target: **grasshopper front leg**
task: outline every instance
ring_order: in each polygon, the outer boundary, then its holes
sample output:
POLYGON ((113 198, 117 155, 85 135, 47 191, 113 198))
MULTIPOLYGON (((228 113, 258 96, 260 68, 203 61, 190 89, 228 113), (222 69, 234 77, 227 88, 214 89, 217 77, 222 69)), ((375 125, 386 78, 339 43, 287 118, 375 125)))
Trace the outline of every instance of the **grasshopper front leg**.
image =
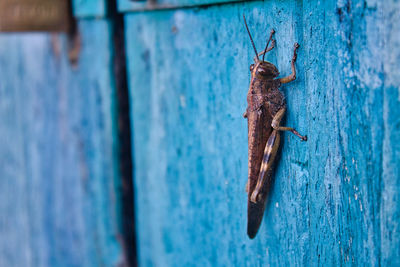
POLYGON ((299 48, 299 44, 297 43, 295 43, 294 47, 293 58, 292 56, 291 66, 292 72, 289 76, 282 78, 280 78, 280 82, 283 83, 281 84, 288 83, 295 80, 296 78, 296 73, 295 64, 297 57, 297 49, 299 48))
MULTIPOLYGON (((270 51, 275 47, 275 40, 272 39, 272 37, 275 32, 275 31, 273 28, 270 33, 269 39, 267 40, 267 44, 265 50, 259 53, 258 53, 254 59, 255 63, 256 61, 256 59, 270 51), (268 47, 268 45, 271 40, 272 42, 272 43, 270 47, 268 47)), ((262 60, 263 62, 264 60, 264 55, 262 60)))
POLYGON ((262 199, 262 193, 267 177, 269 177, 268 173, 271 172, 274 165, 276 156, 279 148, 280 142, 280 131, 290 131, 297 136, 303 141, 307 141, 307 136, 303 136, 298 133, 294 128, 288 127, 281 127, 280 123, 287 109, 282 108, 275 115, 271 124, 273 130, 270 136, 267 141, 264 151, 263 160, 261 165, 259 177, 256 186, 251 195, 250 200, 255 203, 256 203, 262 199))
POLYGON ((276 45, 276 41, 274 39, 270 42, 273 42, 270 44, 272 45, 268 47, 266 51, 263 51, 258 54, 259 57, 267 53, 272 50, 275 46, 276 45))

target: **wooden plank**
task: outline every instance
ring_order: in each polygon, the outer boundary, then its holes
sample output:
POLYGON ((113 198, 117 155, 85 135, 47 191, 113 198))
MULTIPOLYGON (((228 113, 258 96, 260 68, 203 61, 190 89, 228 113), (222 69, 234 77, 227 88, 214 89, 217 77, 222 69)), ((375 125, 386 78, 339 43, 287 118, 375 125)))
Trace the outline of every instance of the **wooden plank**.
POLYGON ((200 266, 257 266, 322 265, 326 266, 349 265, 397 265, 400 257, 398 228, 400 220, 398 200, 400 187, 399 154, 400 129, 397 50, 400 40, 398 16, 400 5, 394 1, 379 3, 372 1, 340 1, 336 3, 317 1, 267 1, 252 3, 242 3, 201 8, 128 14, 126 18, 127 50, 131 93, 135 168, 135 189, 138 233, 139 263, 144 266, 185 266, 195 263, 200 266), (284 143, 273 190, 261 229, 255 240, 251 241, 246 237, 246 195, 244 191, 247 175, 247 126, 242 114, 245 109, 250 65, 253 54, 242 20, 243 12, 247 17, 258 49, 262 48, 272 26, 276 29, 277 48, 266 58, 277 65, 283 75, 289 74, 292 47, 295 40, 301 44, 297 63, 298 73, 296 81, 283 87, 289 106, 286 123, 309 136, 309 142, 301 143, 290 134, 284 134, 284 143))
POLYGON ((0 165, 0 237, 0 266, 116 266, 124 262, 120 237, 120 187, 119 183, 116 129, 114 113, 115 90, 113 78, 111 22, 103 20, 86 20, 79 23, 82 44, 78 67, 72 68, 67 59, 66 37, 59 35, 59 42, 54 42, 49 34, 13 34, 0 36, 0 112, 3 122, 0 126, 0 165))
POLYGON ((73 5, 74 15, 81 18, 86 17, 104 17, 106 16, 107 8, 107 1, 105 0, 73 0, 73 5))
POLYGON ((147 11, 165 9, 175 9, 188 7, 201 6, 206 6, 211 5, 228 3, 235 2, 246 1, 244 0, 163 0, 153 1, 151 0, 145 1, 138 0, 140 1, 124 0, 118 0, 118 9, 120 12, 137 11, 147 11))
POLYGON ((381 264, 388 266, 400 265, 399 249, 400 245, 400 232, 396 229, 399 229, 400 213, 399 199, 400 181, 400 111, 399 107, 400 97, 399 76, 400 63, 399 59, 400 53, 398 49, 400 42, 400 15, 400 3, 392 0, 384 4, 378 3, 375 16, 379 19, 379 23, 375 26, 376 21, 369 21, 368 26, 374 28, 376 35, 368 37, 368 44, 374 52, 374 59, 379 58, 378 62, 371 60, 370 66, 380 66, 380 72, 375 73, 384 82, 380 85, 383 89, 382 96, 383 99, 382 104, 383 133, 382 147, 382 179, 380 183, 381 189, 378 209, 379 211, 379 220, 381 248, 380 247, 381 264), (378 41, 378 48, 373 46, 378 41))

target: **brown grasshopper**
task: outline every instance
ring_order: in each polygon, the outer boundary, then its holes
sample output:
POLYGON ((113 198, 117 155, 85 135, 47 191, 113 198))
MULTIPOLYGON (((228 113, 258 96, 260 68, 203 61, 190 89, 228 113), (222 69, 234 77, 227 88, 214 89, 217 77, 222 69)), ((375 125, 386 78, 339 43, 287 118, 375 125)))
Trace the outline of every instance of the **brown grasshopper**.
POLYGON ((295 62, 297 57, 296 51, 299 46, 296 42, 294 48, 294 52, 291 64, 292 73, 288 76, 283 78, 276 78, 279 74, 278 69, 271 63, 264 60, 265 54, 274 48, 276 41, 271 39, 275 31, 271 31, 265 50, 258 54, 244 16, 243 14, 245 26, 250 38, 251 43, 255 52, 254 64, 250 64, 251 80, 247 97, 248 106, 243 116, 248 119, 248 181, 246 186, 246 190, 248 194, 248 217, 247 234, 251 239, 255 237, 260 226, 264 213, 267 198, 272 182, 274 165, 280 142, 280 131, 289 131, 296 135, 303 141, 307 141, 307 136, 302 136, 293 128, 280 126, 281 121, 286 111, 286 105, 284 96, 279 89, 280 85, 296 80, 295 62), (272 40, 271 47, 268 46, 272 40), (260 59, 261 54, 263 56, 261 61, 260 59))

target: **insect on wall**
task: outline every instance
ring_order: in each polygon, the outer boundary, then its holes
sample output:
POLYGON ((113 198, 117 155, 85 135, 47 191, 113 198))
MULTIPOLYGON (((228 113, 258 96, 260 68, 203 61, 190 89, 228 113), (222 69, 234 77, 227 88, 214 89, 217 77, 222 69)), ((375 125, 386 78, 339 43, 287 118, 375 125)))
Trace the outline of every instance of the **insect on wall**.
POLYGON ((245 26, 250 38, 251 43, 255 53, 254 64, 250 64, 251 79, 249 89, 247 96, 247 108, 243 116, 248 119, 248 181, 246 186, 246 190, 248 194, 248 217, 247 234, 251 239, 255 237, 261 224, 265 209, 267 199, 273 179, 273 172, 276 159, 280 144, 280 135, 281 131, 289 131, 296 135, 303 141, 307 141, 307 136, 300 135, 294 128, 280 126, 281 122, 285 114, 287 107, 283 94, 279 89, 282 84, 288 83, 296 79, 296 73, 295 64, 297 56, 298 43, 294 43, 293 56, 291 62, 292 73, 288 77, 278 78, 279 74, 277 67, 268 61, 264 61, 265 55, 275 47, 275 40, 271 39, 276 31, 272 29, 265 48, 262 52, 258 53, 254 43, 244 15, 243 16, 245 26))

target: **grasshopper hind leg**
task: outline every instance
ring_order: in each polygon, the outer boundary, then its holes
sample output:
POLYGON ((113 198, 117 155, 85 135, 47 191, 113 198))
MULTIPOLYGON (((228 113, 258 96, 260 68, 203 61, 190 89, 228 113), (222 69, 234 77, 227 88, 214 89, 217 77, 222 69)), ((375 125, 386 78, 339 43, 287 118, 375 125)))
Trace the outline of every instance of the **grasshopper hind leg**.
POLYGON ((274 117, 272 123, 271 122, 271 127, 276 131, 289 131, 296 135, 298 137, 303 141, 307 141, 307 136, 302 136, 298 131, 291 127, 286 127, 280 126, 280 124, 284 114, 285 114, 286 110, 287 109, 283 108, 279 110, 274 117))
POLYGON ((297 131, 294 128, 290 127, 283 127, 279 126, 279 127, 274 128, 275 130, 282 131, 289 131, 291 132, 301 139, 301 141, 307 141, 307 135, 303 136, 297 131))
POLYGON ((264 197, 262 192, 268 182, 268 179, 274 167, 275 161, 276 156, 278 152, 280 144, 280 131, 289 131, 296 135, 303 141, 307 141, 307 136, 303 136, 298 133, 294 128, 288 127, 284 127, 280 126, 281 121, 285 113, 286 109, 282 107, 275 115, 271 124, 273 130, 266 143, 262 163, 260 168, 260 172, 256 186, 252 193, 250 197, 251 202, 257 203, 263 201, 264 197))

